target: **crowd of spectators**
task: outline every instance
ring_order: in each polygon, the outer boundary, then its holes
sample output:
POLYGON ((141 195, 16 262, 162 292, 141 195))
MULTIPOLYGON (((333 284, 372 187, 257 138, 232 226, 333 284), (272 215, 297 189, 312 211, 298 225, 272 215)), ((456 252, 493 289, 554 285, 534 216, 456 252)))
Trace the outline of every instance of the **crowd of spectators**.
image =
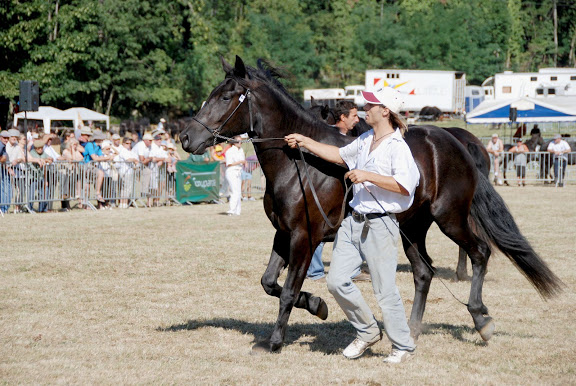
POLYGON ((160 128, 144 134, 141 139, 136 132, 123 138, 117 135, 86 126, 63 131, 61 136, 51 133, 44 134, 33 128, 25 135, 16 129, 0 131, 0 212, 8 212, 11 202, 21 203, 13 206, 15 212, 24 210, 39 212, 46 212, 52 210, 54 194, 57 185, 62 199, 61 210, 70 210, 72 201, 77 200, 79 209, 92 205, 85 198, 92 182, 95 188, 97 207, 103 209, 114 207, 129 208, 132 184, 113 183, 122 180, 128 182, 136 169, 141 170, 143 187, 142 191, 148 192, 146 199, 149 206, 159 205, 158 190, 168 185, 173 186, 176 164, 180 159, 174 140, 167 132, 160 128), (161 180, 160 172, 168 174, 168 182, 161 180), (118 194, 122 199, 116 200, 114 196, 118 194), (29 198, 23 197, 27 189, 29 198), (38 202, 37 208, 33 207, 34 202, 38 202), (28 205, 21 204, 28 201, 28 205))

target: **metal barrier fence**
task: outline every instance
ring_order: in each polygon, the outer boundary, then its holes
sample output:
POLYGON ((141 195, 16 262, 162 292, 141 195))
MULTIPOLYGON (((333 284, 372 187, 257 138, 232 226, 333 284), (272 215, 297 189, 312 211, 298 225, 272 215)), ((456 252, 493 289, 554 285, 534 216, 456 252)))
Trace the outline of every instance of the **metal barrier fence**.
MULTIPOLYGON (((57 162, 41 167, 33 163, 12 165, 8 164, 0 164, 0 208, 1 212, 14 211, 41 212, 54 209, 69 209, 76 206, 94 209, 99 206, 108 207, 115 206, 121 208, 176 204, 176 188, 175 171, 168 170, 166 165, 151 167, 137 163, 111 162, 93 162, 89 163, 67 162, 57 162)), ((549 182, 576 183, 576 152, 568 153, 566 164, 557 161, 553 154, 546 152, 532 152, 527 154, 525 182, 549 182), (555 162, 560 176, 564 167, 564 180, 554 181, 555 162)), ((247 161, 242 174, 242 193, 244 197, 260 197, 264 194, 266 182, 258 161, 247 161)), ((513 184, 517 181, 515 159, 516 153, 505 152, 502 156, 501 167, 506 174, 504 181, 513 184)), ((221 163, 220 196, 223 198, 228 196, 225 178, 225 165, 221 163)), ((491 166, 491 178, 494 178, 492 161, 491 166)))
POLYGON ((70 162, 57 162, 41 166, 33 163, 12 165, 8 164, 0 164, 0 211, 5 212, 11 209, 14 211, 43 212, 53 209, 57 202, 62 209, 68 209, 76 205, 83 208, 109 207, 150 206, 175 203, 175 183, 174 172, 167 170, 166 165, 159 166, 155 164, 150 167, 142 164, 119 162, 92 162, 88 163, 70 162))
MULTIPOLYGON (((576 182, 576 152, 566 153, 564 157, 559 158, 548 152, 526 152, 525 173, 525 181, 533 183, 539 182, 561 184, 576 182), (562 178, 556 178, 556 174, 562 178)), ((501 157, 500 164, 501 174, 499 175, 503 183, 516 184, 518 180, 517 174, 517 167, 520 160, 517 153, 503 152, 501 157)), ((495 179, 494 172, 494 163, 491 155, 491 179, 495 179)))

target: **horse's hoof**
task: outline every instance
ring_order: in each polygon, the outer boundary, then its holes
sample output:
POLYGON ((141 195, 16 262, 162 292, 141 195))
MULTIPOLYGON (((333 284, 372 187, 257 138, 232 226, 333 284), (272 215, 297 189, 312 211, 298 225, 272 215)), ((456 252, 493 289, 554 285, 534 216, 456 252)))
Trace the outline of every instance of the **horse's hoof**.
POLYGON ((491 317, 487 317, 487 321, 483 327, 478 331, 483 340, 486 341, 490 340, 492 336, 495 329, 495 324, 492 318, 491 317))
POLYGON ((326 320, 328 316, 328 307, 325 301, 321 300, 320 304, 317 311, 316 316, 322 320, 326 320))
POLYGON ((280 353, 281 351, 281 346, 277 349, 275 350, 271 348, 270 342, 271 341, 267 340, 254 344, 251 350, 250 355, 259 355, 273 353, 280 353))
POLYGON ((472 277, 467 274, 459 274, 457 273, 456 277, 457 281, 468 282, 472 280, 472 277))

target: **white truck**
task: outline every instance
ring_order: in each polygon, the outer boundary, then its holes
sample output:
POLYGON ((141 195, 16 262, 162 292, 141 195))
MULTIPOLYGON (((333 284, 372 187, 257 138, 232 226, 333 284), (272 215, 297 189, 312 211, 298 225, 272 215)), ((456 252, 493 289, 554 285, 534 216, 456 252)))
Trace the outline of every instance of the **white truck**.
POLYGON ((453 71, 415 70, 387 69, 366 70, 365 85, 366 90, 374 90, 385 87, 392 87, 404 94, 404 105, 401 111, 413 113, 418 113, 426 106, 439 108, 443 113, 459 115, 465 112, 465 98, 466 76, 465 72, 453 71))
POLYGON ((485 99, 512 99, 522 97, 528 97, 532 98, 576 95, 576 68, 543 68, 536 72, 531 72, 517 73, 510 71, 499 73, 492 77, 487 78, 482 84, 485 95, 485 99))

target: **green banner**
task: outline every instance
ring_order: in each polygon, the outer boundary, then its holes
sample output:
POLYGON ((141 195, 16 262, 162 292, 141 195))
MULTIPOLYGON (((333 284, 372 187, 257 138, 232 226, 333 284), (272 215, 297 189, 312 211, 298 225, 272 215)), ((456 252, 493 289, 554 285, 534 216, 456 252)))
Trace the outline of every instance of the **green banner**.
POLYGON ((195 163, 187 161, 179 161, 176 165, 176 198, 180 203, 219 200, 220 175, 220 165, 218 162, 206 163, 195 163))

